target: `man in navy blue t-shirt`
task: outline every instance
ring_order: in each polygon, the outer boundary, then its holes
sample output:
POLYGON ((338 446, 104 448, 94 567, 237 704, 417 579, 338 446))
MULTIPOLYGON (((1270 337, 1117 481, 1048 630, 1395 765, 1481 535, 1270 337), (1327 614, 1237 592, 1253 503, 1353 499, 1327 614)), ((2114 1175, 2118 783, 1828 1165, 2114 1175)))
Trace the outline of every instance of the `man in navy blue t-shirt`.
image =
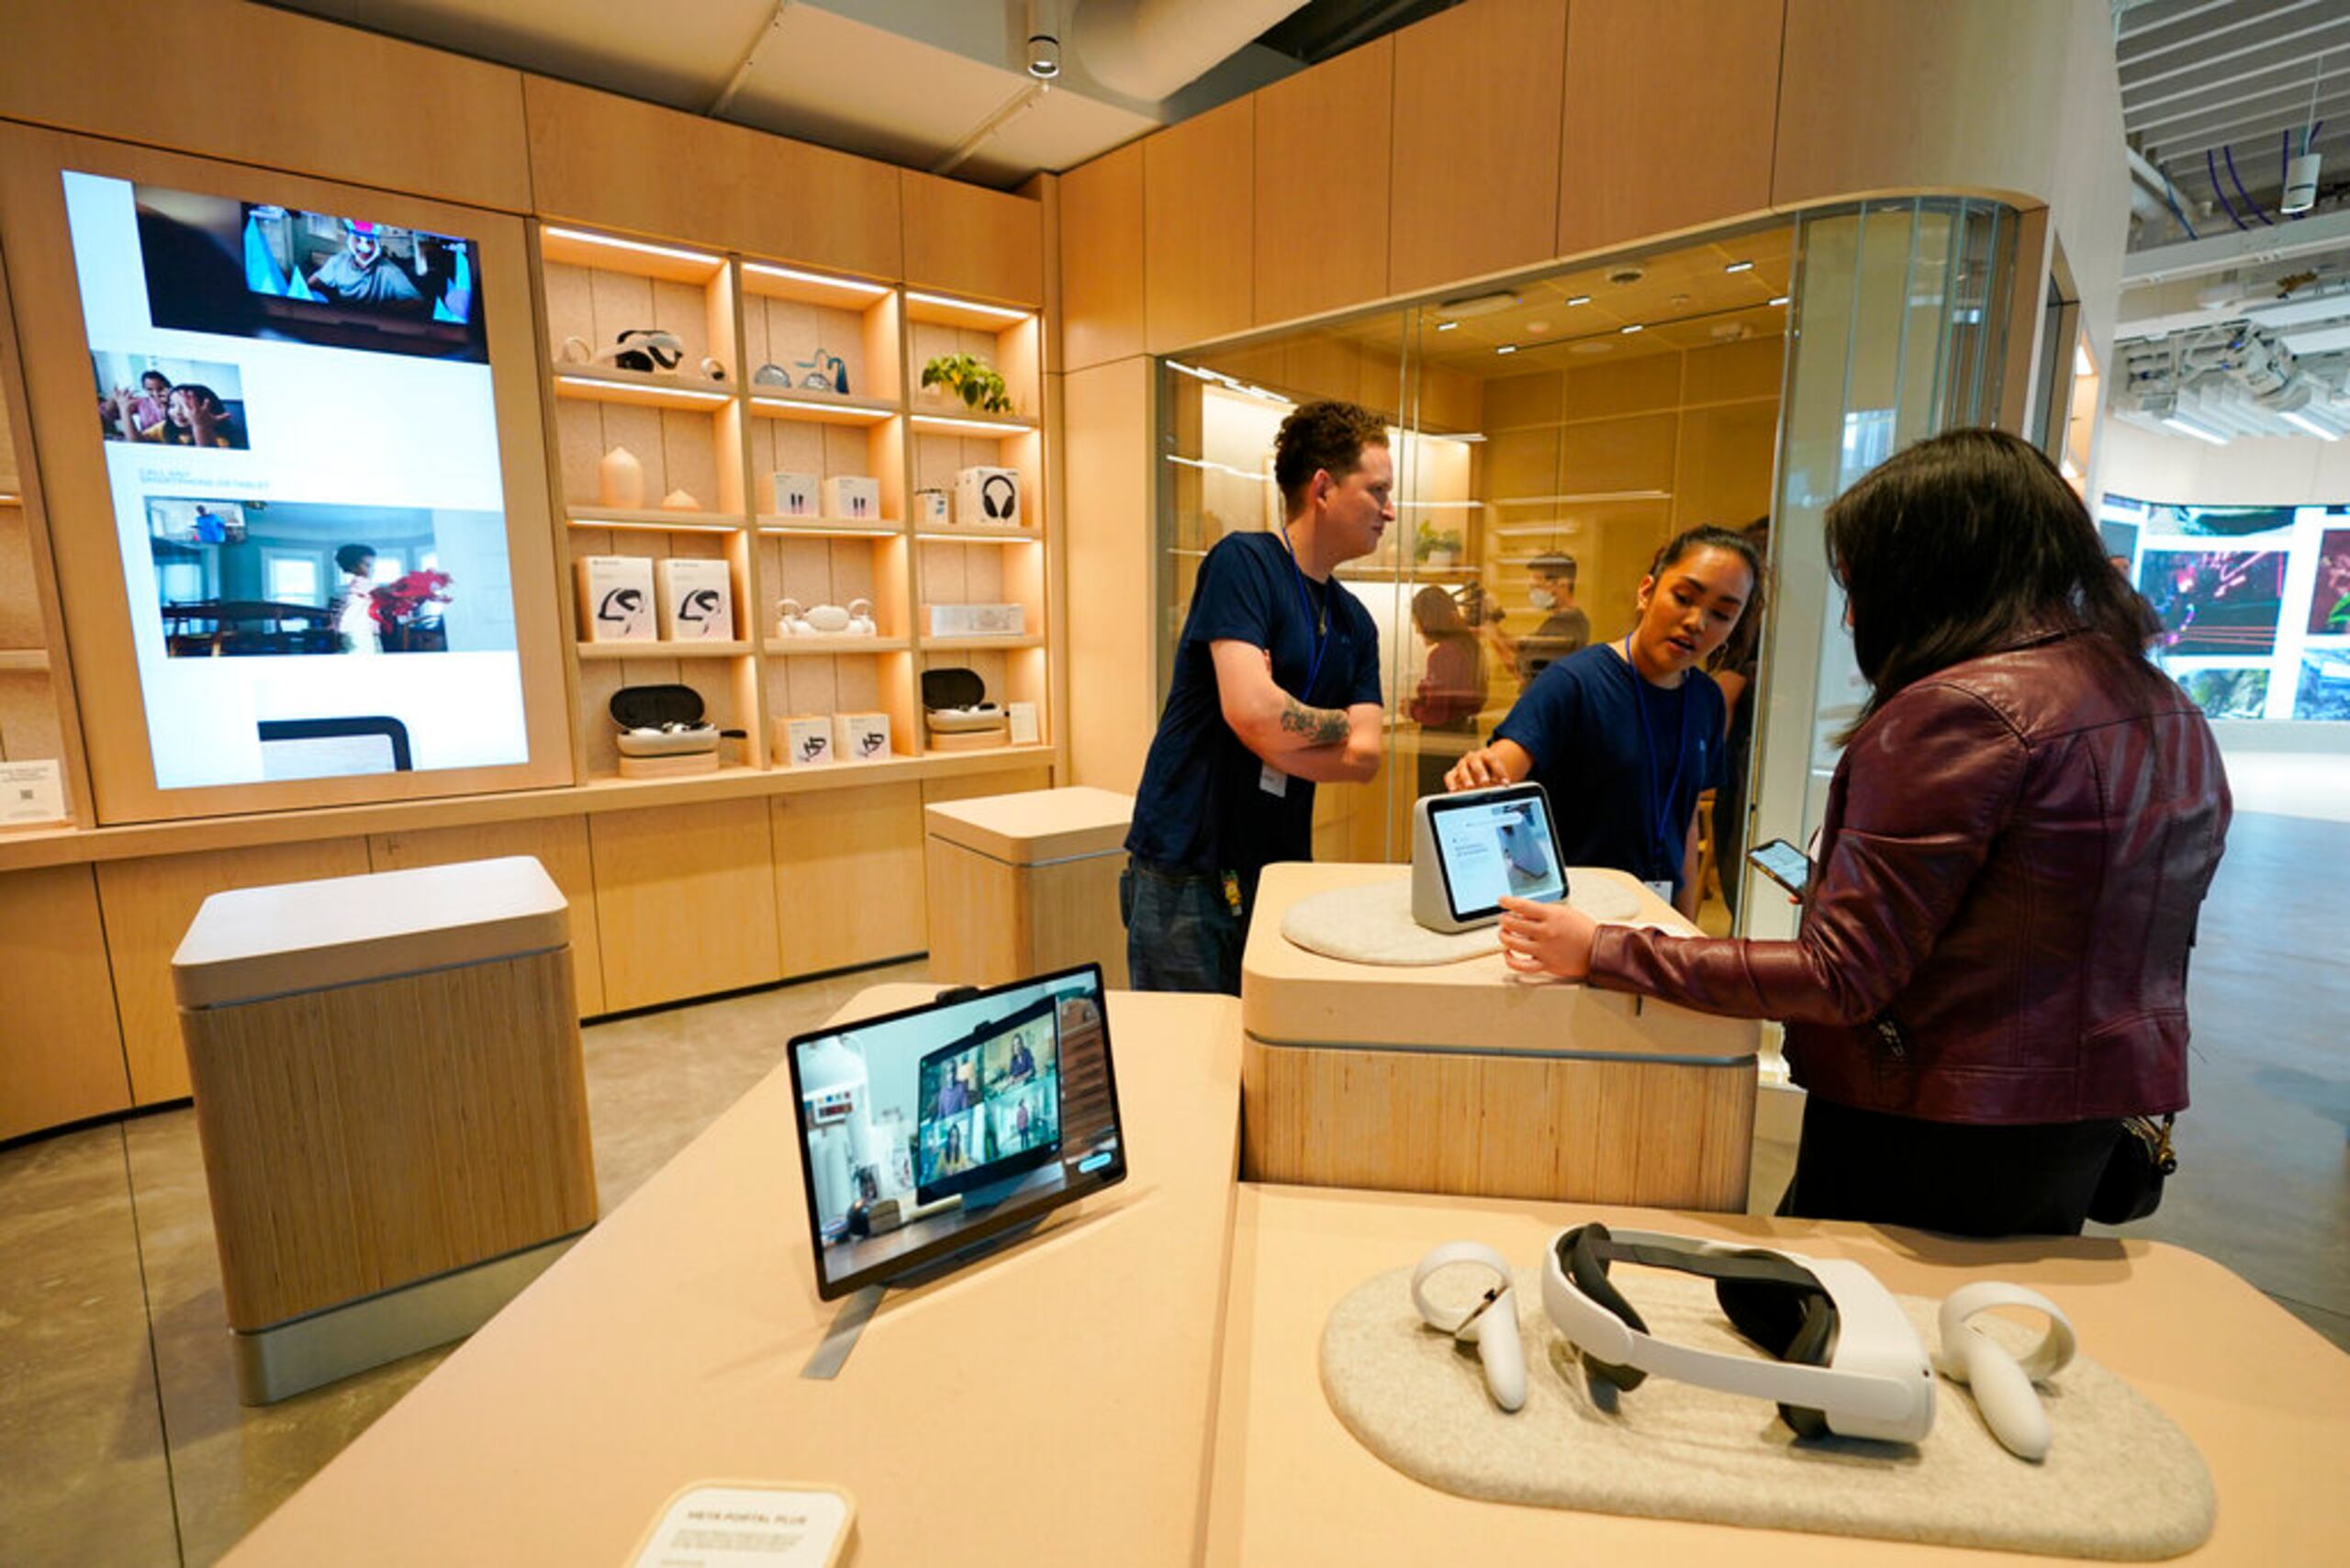
POLYGON ((1262 867, 1274 861, 1310 859, 1315 783, 1367 781, 1379 767, 1382 722, 1376 628, 1365 608, 1332 577, 1337 564, 1371 553, 1393 516, 1392 460, 1383 421, 1358 405, 1323 401, 1303 406, 1285 419, 1276 441, 1274 471, 1287 518, 1281 531, 1227 535, 1203 559, 1176 655, 1174 675, 1137 793, 1120 899, 1127 928, 1130 981, 1137 990, 1238 991, 1242 949, 1262 867))
POLYGON ((1759 566, 1751 543, 1714 527, 1685 531, 1666 545, 1637 592, 1639 620, 1620 640, 1591 646, 1550 665, 1525 689, 1487 745, 1467 755, 1446 777, 1451 790, 1488 787, 1533 778, 1546 788, 1565 863, 1618 868, 1649 882, 1692 920, 1697 912, 1695 804, 1701 793, 1721 783, 1725 705, 1720 689, 1699 667, 1734 628, 1753 591, 1759 566))

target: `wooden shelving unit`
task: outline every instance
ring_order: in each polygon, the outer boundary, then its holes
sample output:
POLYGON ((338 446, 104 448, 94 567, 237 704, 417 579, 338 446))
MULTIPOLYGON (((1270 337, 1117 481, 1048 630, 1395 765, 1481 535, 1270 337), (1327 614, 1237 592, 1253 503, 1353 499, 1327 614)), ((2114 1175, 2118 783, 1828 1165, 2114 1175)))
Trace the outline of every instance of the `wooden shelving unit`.
POLYGON ((600 787, 618 778, 608 705, 621 686, 672 681, 696 689, 712 722, 752 737, 723 760, 756 771, 783 767, 771 746, 778 718, 877 711, 890 714, 893 756, 925 754, 919 689, 922 670, 948 664, 971 667, 994 700, 1048 704, 1040 319, 1033 309, 902 288, 895 284, 630 236, 553 225, 540 230, 547 306, 549 390, 560 443, 564 531, 571 562, 590 554, 721 558, 730 563, 736 638, 723 643, 576 644, 578 751, 583 781, 600 787), (909 526, 918 491, 952 493, 965 467, 1009 467, 1020 476, 1021 524, 909 526), (1005 375, 1012 411, 974 411, 919 386, 921 365, 939 353, 975 353, 1005 375), (916 607, 931 603, 1020 603, 1029 630, 1022 636, 933 639, 922 636, 916 607), (783 514, 777 475, 873 481, 878 517, 783 514), (674 375, 626 370, 588 362, 632 326, 673 332, 686 351, 674 375), (879 630, 876 636, 795 636, 780 632, 778 607, 789 598, 805 608, 867 602, 879 630), (600 467, 611 445, 626 445, 644 472, 642 497, 606 495, 600 467), (659 504, 681 487, 705 510, 659 504))

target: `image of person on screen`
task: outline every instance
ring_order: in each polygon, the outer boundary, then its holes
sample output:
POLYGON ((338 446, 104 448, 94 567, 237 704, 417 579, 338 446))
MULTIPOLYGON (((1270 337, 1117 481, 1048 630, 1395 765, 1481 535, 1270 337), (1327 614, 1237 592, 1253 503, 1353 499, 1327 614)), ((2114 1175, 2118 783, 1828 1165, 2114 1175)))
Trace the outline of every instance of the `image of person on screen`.
POLYGON ((211 387, 191 382, 172 386, 164 398, 165 420, 151 437, 166 444, 242 450, 248 445, 243 425, 211 387))
POLYGON ((955 1114, 968 1110, 974 1102, 967 1079, 968 1063, 958 1062, 951 1066, 940 1086, 937 1100, 936 1114, 941 1116, 955 1114))
POLYGON ((1229 533, 1202 559, 1174 661, 1173 676, 1138 787, 1120 890, 1132 985, 1142 990, 1239 992, 1240 960, 1262 867, 1276 861, 1311 859, 1315 783, 1363 782, 1377 775, 1383 743, 1377 629, 1367 608, 1334 577, 1337 565, 1372 553, 1395 514, 1390 441, 1381 416, 1349 402, 1316 401, 1295 409, 1281 424, 1272 464, 1286 518, 1280 530, 1229 533))
POLYGON ((1550 666, 1520 695, 1487 745, 1469 754, 1446 778, 1453 791, 1536 780, 1546 786, 1565 864, 1614 868, 1650 883, 1692 920, 1697 911, 1697 797, 1719 783, 1726 718, 1721 689, 1700 667, 1735 628, 1761 575, 1758 556, 1750 540, 1718 527, 1698 527, 1676 536, 1661 550, 1637 590, 1638 621, 1621 638, 1587 647, 1550 666))
POLYGON ((345 576, 327 605, 330 620, 343 653, 370 654, 380 652, 379 633, 373 615, 373 576, 377 554, 370 546, 356 543, 341 545, 335 554, 336 566, 345 576))
POLYGON ((167 402, 173 386, 168 376, 151 368, 141 375, 137 387, 117 386, 110 393, 102 389, 98 399, 103 432, 106 440, 162 441, 162 428, 168 422, 167 402))
POLYGON ((343 247, 317 268, 309 276, 309 285, 321 297, 347 303, 425 307, 425 297, 403 269, 386 254, 377 225, 365 220, 343 218, 343 247))
POLYGON ((1024 1031, 1015 1036, 1007 1070, 1007 1078, 1015 1081, 1033 1076, 1035 1070, 1035 1058, 1028 1042, 1027 1035, 1024 1031))

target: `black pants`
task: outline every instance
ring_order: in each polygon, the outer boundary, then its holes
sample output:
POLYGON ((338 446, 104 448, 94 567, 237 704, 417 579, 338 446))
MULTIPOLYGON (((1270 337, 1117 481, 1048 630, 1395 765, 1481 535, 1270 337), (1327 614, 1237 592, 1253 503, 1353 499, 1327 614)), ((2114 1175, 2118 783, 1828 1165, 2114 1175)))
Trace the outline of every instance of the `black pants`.
POLYGON ((1779 1212, 1784 1215, 1900 1225, 1965 1236, 2078 1235, 2098 1178, 2121 1135, 2117 1120, 2001 1126, 1933 1122, 1842 1106, 1813 1094, 1807 1098, 1795 1177, 1779 1212))

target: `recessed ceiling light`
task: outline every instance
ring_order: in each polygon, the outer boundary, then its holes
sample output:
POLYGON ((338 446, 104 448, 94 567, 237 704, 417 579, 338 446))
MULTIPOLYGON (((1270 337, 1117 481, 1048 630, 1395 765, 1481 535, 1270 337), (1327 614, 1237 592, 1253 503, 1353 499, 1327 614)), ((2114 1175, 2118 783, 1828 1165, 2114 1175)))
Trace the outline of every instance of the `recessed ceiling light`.
POLYGON ((1639 333, 1644 330, 1644 325, 1640 323, 1630 323, 1620 328, 1620 332, 1625 335, 1639 333))
POLYGON ((1502 290, 1475 296, 1443 301, 1431 308, 1434 314, 1443 319, 1461 319, 1497 313, 1512 308, 1520 303, 1520 297, 1513 292, 1502 290))
POLYGON ((1591 301, 1591 297, 1587 295, 1576 295, 1566 299, 1565 303, 1569 308, 1588 305, 1591 301))
POLYGON ((1449 331, 1457 330, 1460 322, 1451 320, 1439 321, 1436 329, 1438 331, 1449 331))
POLYGON ((1727 263, 1724 268, 1725 274, 1737 274, 1751 270, 1754 264, 1751 260, 1740 260, 1727 263))
POLYGON ((1774 308, 1783 308, 1790 304, 1790 296, 1782 295, 1774 297, 1767 302, 1769 306, 1774 308))
POLYGON ((1494 351, 1498 354, 1511 354, 1517 352, 1517 344, 1502 344, 1494 351))

